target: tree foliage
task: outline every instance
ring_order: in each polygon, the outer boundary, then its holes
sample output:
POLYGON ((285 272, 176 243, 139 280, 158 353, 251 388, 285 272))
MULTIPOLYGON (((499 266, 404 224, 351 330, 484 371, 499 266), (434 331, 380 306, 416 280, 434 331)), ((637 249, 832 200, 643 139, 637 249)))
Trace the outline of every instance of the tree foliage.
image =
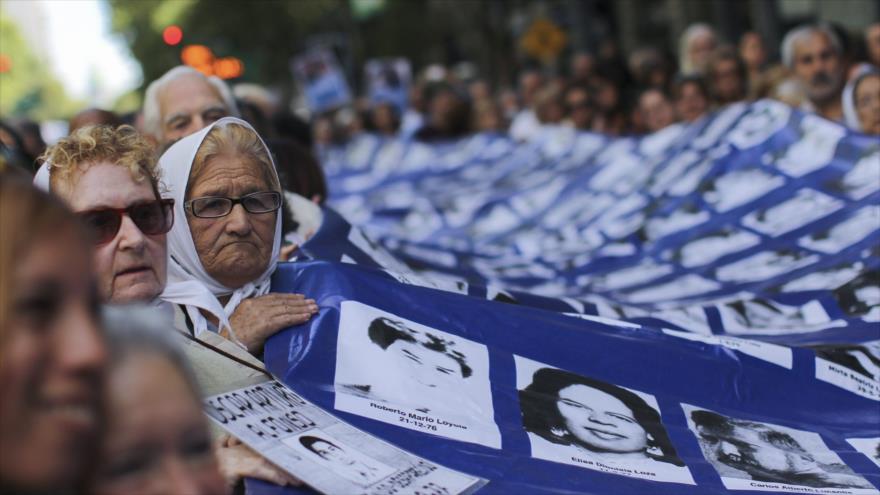
POLYGON ((304 48, 309 34, 313 32, 343 29, 347 15, 347 2, 343 0, 324 0, 284 1, 268 0, 245 2, 220 0, 141 0, 134 2, 126 0, 111 0, 114 30, 123 33, 129 42, 132 52, 142 65, 146 85, 180 62, 180 52, 183 46, 191 44, 207 45, 218 57, 236 56, 245 62, 244 79, 274 85, 290 79, 289 58, 304 48), (173 24, 180 26, 184 34, 183 42, 176 46, 167 46, 162 39, 162 29, 173 24))
POLYGON ((9 64, 8 69, 0 74, 0 116, 8 116, 27 117, 35 120, 58 119, 65 119, 78 108, 78 103, 70 100, 61 84, 51 73, 46 63, 33 53, 17 27, 7 16, 0 16, 0 50, 7 59, 9 64))
POLYGON ((291 85, 290 59, 313 45, 328 42, 335 45, 350 76, 358 83, 363 62, 370 58, 384 56, 406 56, 418 67, 431 63, 452 63, 463 60, 472 60, 494 73, 498 72, 496 65, 511 58, 511 42, 503 37, 506 32, 505 2, 497 0, 372 0, 368 15, 362 15, 358 5, 364 0, 254 0, 247 2, 224 0, 111 0, 114 30, 124 33, 130 44, 132 52, 142 65, 145 85, 180 63, 180 50, 187 44, 205 44, 219 57, 235 56, 244 61, 245 71, 242 80, 284 88, 291 85), (182 43, 176 47, 165 46, 161 35, 163 28, 173 24, 180 26, 184 34, 182 43))

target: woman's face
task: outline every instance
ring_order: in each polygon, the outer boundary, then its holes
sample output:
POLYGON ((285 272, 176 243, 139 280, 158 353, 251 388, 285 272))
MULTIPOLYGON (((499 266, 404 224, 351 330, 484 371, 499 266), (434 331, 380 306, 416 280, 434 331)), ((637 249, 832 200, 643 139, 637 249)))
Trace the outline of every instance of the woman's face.
POLYGON ((880 75, 867 76, 860 81, 855 91, 854 100, 857 115, 863 131, 868 134, 876 135, 880 134, 880 75))
POLYGON ((121 495, 186 493, 191 495, 226 493, 225 483, 219 472, 212 448, 211 438, 198 400, 180 372, 166 357, 145 352, 131 354, 109 374, 105 394, 109 422, 100 449, 99 464, 91 489, 92 493, 103 495, 117 494, 121 495))
MULTIPOLYGON (((266 213, 248 213, 241 204, 235 204, 228 215, 217 218, 200 218, 187 211, 187 219, 197 253, 207 273, 220 283, 230 288, 238 288, 258 278, 267 268, 271 260, 274 238, 277 211, 266 213)), ((258 164, 239 155, 220 155, 213 158, 191 185, 188 200, 203 197, 219 197, 236 198, 253 193, 273 190, 265 180, 258 164)))
POLYGON ((97 297, 91 272, 90 248, 69 229, 63 229, 33 245, 22 257, 11 275, 13 289, 0 355, 0 477, 15 486, 40 489, 50 492, 72 486, 82 472, 98 435, 101 422, 100 391, 106 358, 106 348, 98 323, 97 297))
MULTIPOLYGON (((152 300, 163 291, 166 280, 166 234, 146 235, 135 225, 130 216, 125 215, 116 236, 109 242, 96 246, 94 252, 95 269, 98 276, 98 287, 102 299, 116 304, 152 300)), ((69 193, 65 193, 67 201, 75 212, 112 208, 126 208, 135 205, 158 200, 148 180, 135 182, 127 168, 109 163, 99 163, 90 166, 80 177, 69 193)))
POLYGON ((632 411, 620 400, 606 393, 585 385, 577 384, 560 389, 557 406, 566 428, 582 445, 592 450, 602 452, 621 453, 644 452, 647 447, 647 433, 636 420, 632 411))

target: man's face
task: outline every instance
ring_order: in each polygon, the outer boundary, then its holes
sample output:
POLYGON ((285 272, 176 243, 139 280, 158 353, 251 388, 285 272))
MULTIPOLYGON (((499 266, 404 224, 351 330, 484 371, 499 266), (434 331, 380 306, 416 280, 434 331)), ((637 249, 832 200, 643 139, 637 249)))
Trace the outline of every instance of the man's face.
MULTIPOLYGON (((94 254, 95 266, 98 276, 98 288, 102 300, 118 304, 122 303, 150 301, 159 295, 164 288, 166 279, 166 235, 145 235, 129 216, 125 215, 116 236, 109 242, 96 246, 94 254)), ((90 166, 79 178, 70 191, 61 191, 75 212, 112 208, 127 208, 133 205, 157 201, 156 196, 148 180, 135 181, 127 167, 106 163, 98 163, 90 166)))
POLYGON ((843 79, 843 74, 841 61, 830 40, 824 33, 817 32, 794 46, 794 73, 803 83, 806 88, 808 98, 813 102, 822 103, 828 102, 835 98, 838 98, 843 79))
POLYGON ((724 435, 718 435, 703 429, 702 437, 704 441, 708 443, 719 461, 731 467, 748 473, 756 480, 780 479, 784 480, 797 475, 822 472, 822 470, 808 454, 772 444, 763 438, 759 432, 753 429, 735 426, 730 434, 724 435))
POLYGON ((162 142, 167 144, 203 129, 215 121, 230 114, 218 91, 199 75, 184 75, 172 81, 160 92, 158 100, 160 109, 162 142))
MULTIPOLYGON (((404 370, 403 376, 425 387, 434 389, 439 388, 449 389, 459 385, 463 379, 461 367, 458 361, 445 353, 429 349, 417 342, 410 342, 399 339, 389 346, 388 350, 395 364, 395 369, 404 370)), ((428 340, 425 335, 408 328, 401 323, 392 321, 387 323, 397 328, 401 331, 411 335, 420 342, 424 342, 428 340)))

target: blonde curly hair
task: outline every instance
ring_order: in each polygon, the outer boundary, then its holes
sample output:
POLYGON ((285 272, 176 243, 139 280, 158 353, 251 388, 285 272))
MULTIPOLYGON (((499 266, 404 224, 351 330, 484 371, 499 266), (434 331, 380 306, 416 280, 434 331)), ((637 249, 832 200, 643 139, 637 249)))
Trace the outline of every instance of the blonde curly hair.
POLYGON ((72 190, 81 175, 92 165, 105 162, 125 167, 129 170, 135 183, 148 180, 158 200, 160 196, 160 171, 154 146, 131 126, 123 125, 116 128, 103 125, 81 127, 47 149, 41 158, 50 168, 50 189, 57 194, 64 196, 72 190))

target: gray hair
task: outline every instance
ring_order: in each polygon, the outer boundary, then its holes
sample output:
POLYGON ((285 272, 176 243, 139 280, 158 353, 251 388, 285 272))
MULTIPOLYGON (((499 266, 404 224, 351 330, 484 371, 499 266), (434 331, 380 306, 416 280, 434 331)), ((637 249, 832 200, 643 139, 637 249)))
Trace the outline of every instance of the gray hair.
POLYGON ((180 65, 171 69, 158 79, 152 82, 146 89, 143 108, 144 128, 145 133, 153 136, 161 141, 162 131, 162 117, 159 104, 159 97, 161 93, 169 84, 183 76, 194 75, 200 77, 217 90, 231 116, 239 117, 239 112, 232 93, 227 84, 221 79, 215 76, 208 77, 190 66, 180 65))
POLYGON ((695 69, 688 53, 688 49, 694 38, 704 34, 710 35, 717 41, 718 37, 715 31, 709 24, 703 23, 695 23, 688 26, 682 34, 679 40, 679 54, 680 72, 683 74, 692 74, 695 69))
POLYGON ((117 306, 105 306, 101 314, 109 346, 111 359, 111 367, 124 363, 130 355, 143 354, 151 354, 167 359, 181 374, 196 396, 200 398, 200 388, 194 372, 181 346, 174 338, 173 323, 170 316, 166 316, 158 307, 144 305, 121 305, 117 306))
POLYGON ((794 57, 795 45, 804 41, 815 34, 824 34, 838 55, 842 54, 842 45, 836 33, 825 24, 818 24, 816 25, 802 25, 795 28, 788 32, 784 38, 781 47, 781 53, 783 64, 789 68, 793 68, 794 64, 794 57))

